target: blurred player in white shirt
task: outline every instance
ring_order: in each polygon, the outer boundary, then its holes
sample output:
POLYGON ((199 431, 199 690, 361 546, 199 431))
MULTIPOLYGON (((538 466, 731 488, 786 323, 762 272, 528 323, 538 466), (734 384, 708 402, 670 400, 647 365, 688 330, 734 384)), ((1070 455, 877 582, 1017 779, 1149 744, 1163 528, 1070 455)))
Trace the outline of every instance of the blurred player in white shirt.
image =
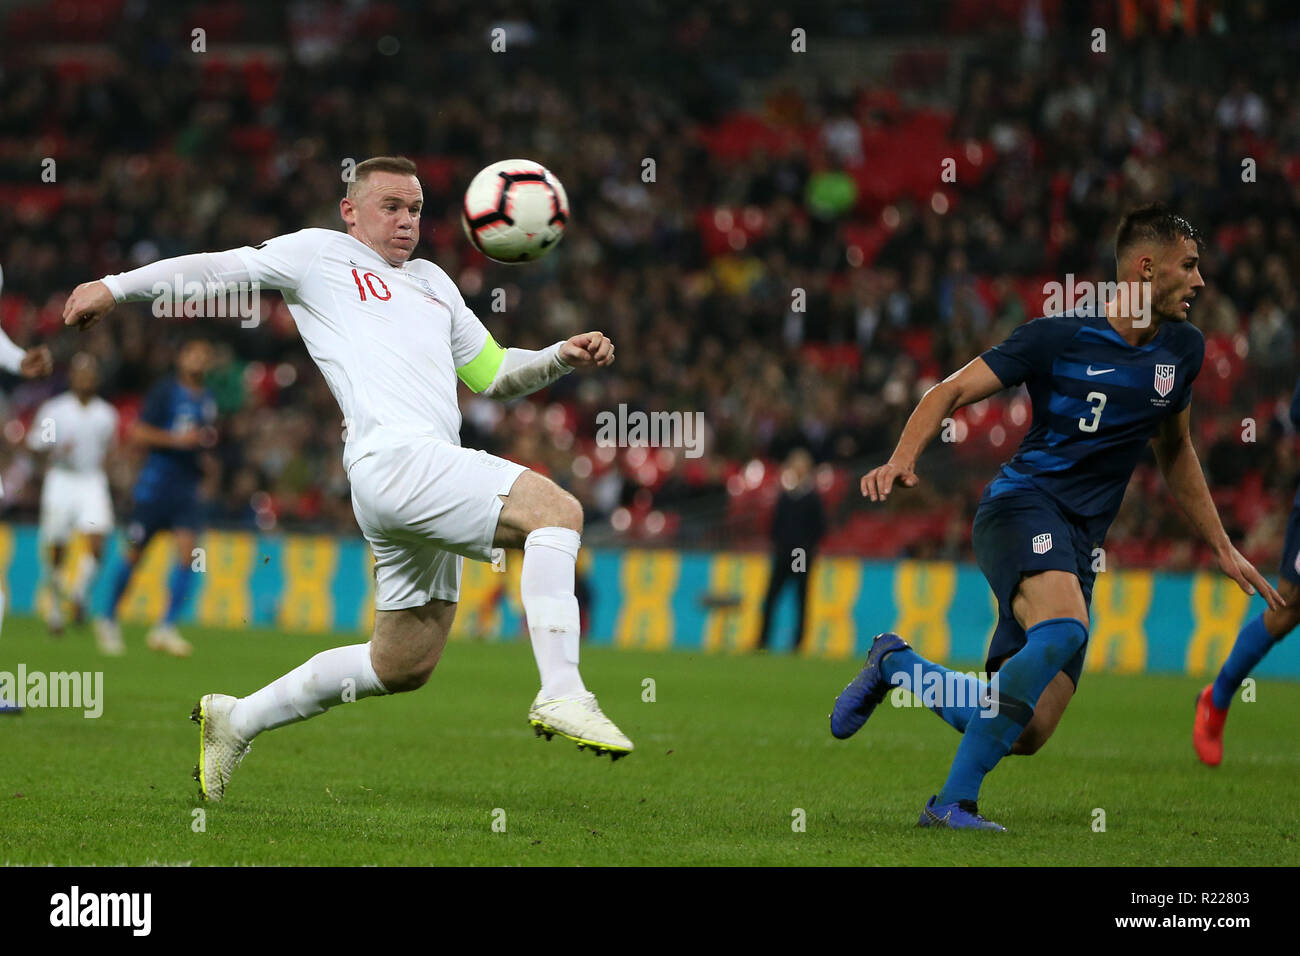
MULTIPOLYGON (((46 570, 51 602, 47 624, 53 634, 61 634, 64 626, 63 604, 71 601, 78 623, 83 619, 85 601, 102 559, 105 537, 115 524, 105 462, 116 441, 119 415, 112 405, 95 394, 99 383, 98 363, 92 355, 83 351, 72 358, 69 371, 69 390, 48 400, 38 409, 28 433, 27 446, 47 460, 40 509, 40 541, 48 549, 46 570), (64 591, 64 563, 72 537, 79 532, 86 535, 90 552, 78 568, 70 590, 64 591)), ((122 648, 101 645, 101 652, 119 654, 122 648)))
MULTIPOLYGON (((49 375, 53 367, 52 356, 47 346, 40 346, 29 349, 24 349, 12 342, 4 331, 0 328, 0 369, 27 378, 34 378, 49 375)), ((10 714, 21 713, 22 709, 0 694, 0 714, 10 714)), ((2 626, 7 599, 4 589, 0 586, 0 626, 2 626)), ((0 269, 0 292, 3 288, 4 276, 0 269)), ((4 490, 0 487, 0 498, 4 490)))
POLYGON ((346 700, 417 689, 428 680, 443 651, 456 612, 463 556, 489 562, 493 548, 524 548, 520 592, 542 685, 527 716, 538 735, 560 735, 613 758, 632 752, 632 742, 604 715, 579 675, 579 610, 573 587, 583 516, 579 502, 548 479, 511 461, 460 447, 456 378, 493 399, 510 400, 543 388, 574 368, 605 367, 614 361, 614 344, 600 332, 584 333, 536 352, 498 346, 445 272, 427 260, 410 260, 418 240, 423 193, 411 161, 385 156, 359 164, 339 209, 348 231, 307 229, 243 249, 179 257, 77 287, 64 309, 65 323, 88 327, 119 303, 168 294, 174 282, 253 283, 280 290, 309 352, 321 370, 345 417, 344 463, 351 481, 354 512, 375 556, 375 624, 371 642, 327 650, 247 698, 205 694, 193 711, 202 739, 196 776, 206 799, 221 800, 230 776, 256 733, 315 716, 346 700))

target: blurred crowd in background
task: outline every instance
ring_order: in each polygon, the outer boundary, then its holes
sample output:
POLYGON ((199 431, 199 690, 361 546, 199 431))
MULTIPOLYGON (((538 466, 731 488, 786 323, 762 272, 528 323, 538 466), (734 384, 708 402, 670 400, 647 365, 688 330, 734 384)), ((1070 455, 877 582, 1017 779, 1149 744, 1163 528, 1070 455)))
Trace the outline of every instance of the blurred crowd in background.
MULTIPOLYGON (((178 323, 128 305, 84 335, 58 325, 63 299, 77 283, 169 256, 241 246, 309 226, 337 227, 343 160, 402 153, 419 163, 426 201, 419 255, 442 265, 501 344, 535 349, 590 328, 611 334, 619 349, 612 369, 570 375, 546 392, 507 406, 462 392, 463 441, 547 472, 587 507, 587 541, 762 547, 783 459, 799 446, 812 452, 829 521, 824 551, 886 557, 969 557, 969 522, 981 490, 1029 426, 1025 396, 1010 391, 961 413, 956 443, 937 443, 920 464, 924 485, 872 508, 856 492, 860 473, 884 460, 923 390, 1042 311, 1046 283, 1113 279, 1113 229, 1128 206, 1163 199, 1202 230, 1205 288, 1190 313, 1208 340, 1192 413, 1194 434, 1230 531, 1271 566, 1300 473, 1287 407, 1296 376, 1296 276, 1300 274, 1300 79, 1293 67, 1300 15, 1283 3, 1054 2, 1047 0, 842 5, 810 3, 781 12, 739 3, 398 2, 168 3, 64 1, 0 9, 0 264, 6 272, 0 322, 19 344, 51 343, 61 370, 51 382, 7 382, 3 455, 6 518, 32 517, 38 493, 20 438, 77 348, 100 356, 104 394, 130 423, 149 384, 170 371, 178 323), (542 161, 564 181, 574 214, 566 241, 544 261, 517 268, 491 264, 472 250, 459 227, 460 193, 478 167, 514 155, 542 161), (704 412, 706 450, 598 447, 596 414, 618 408, 704 412), (56 160, 55 182, 40 179, 45 158, 56 160), (504 29, 505 52, 492 52, 493 28, 504 29)), ((219 358, 210 380, 221 410, 220 479, 210 491, 214 523, 254 529, 353 530, 339 411, 277 294, 266 293, 258 327, 208 320, 219 358)), ((1149 463, 1140 468, 1109 542, 1113 561, 1187 567, 1206 558, 1149 463)), ((123 516, 138 458, 126 448, 111 470, 123 516)))

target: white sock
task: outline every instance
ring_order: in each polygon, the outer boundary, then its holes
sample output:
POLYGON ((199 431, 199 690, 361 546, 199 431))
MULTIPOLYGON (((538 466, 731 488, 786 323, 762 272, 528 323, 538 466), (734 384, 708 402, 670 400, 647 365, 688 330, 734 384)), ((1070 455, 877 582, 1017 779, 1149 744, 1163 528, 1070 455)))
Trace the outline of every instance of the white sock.
POLYGON ((317 716, 337 704, 389 693, 379 679, 371 663, 370 643, 333 648, 322 652, 270 684, 238 701, 230 713, 232 729, 245 740, 250 740, 260 732, 317 716))
POLYGON ((574 530, 548 526, 534 531, 525 540, 520 585, 521 595, 535 657, 541 678, 541 698, 546 700, 586 693, 579 671, 580 621, 579 606, 574 592, 576 560, 580 544, 580 535, 574 530))

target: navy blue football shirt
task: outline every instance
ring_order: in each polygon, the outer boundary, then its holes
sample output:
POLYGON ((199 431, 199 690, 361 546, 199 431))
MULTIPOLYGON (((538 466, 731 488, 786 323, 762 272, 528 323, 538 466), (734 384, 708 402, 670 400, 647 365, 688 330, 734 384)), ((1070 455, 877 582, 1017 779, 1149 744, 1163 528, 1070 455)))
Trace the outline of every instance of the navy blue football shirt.
MULTIPOLYGON (((147 396, 139 417, 141 421, 154 427, 176 433, 215 424, 217 416, 216 398, 205 387, 193 392, 173 376, 158 383, 147 396)), ((202 475, 199 450, 154 447, 150 451, 140 472, 135 491, 136 500, 151 500, 163 495, 178 494, 192 494, 197 488, 202 475)))
POLYGON ((1008 339, 981 356, 1005 387, 1025 384, 1032 403, 1033 423, 1015 455, 985 490, 984 499, 1029 491, 1047 494, 1066 512, 1080 518, 1104 518, 1108 527, 1118 510, 1128 483, 1144 449, 1165 419, 1187 408, 1205 354, 1202 332, 1184 321, 1164 321, 1151 341, 1141 346, 1130 345, 1115 331, 1104 314, 1073 313, 1039 318, 1022 325, 1008 339))

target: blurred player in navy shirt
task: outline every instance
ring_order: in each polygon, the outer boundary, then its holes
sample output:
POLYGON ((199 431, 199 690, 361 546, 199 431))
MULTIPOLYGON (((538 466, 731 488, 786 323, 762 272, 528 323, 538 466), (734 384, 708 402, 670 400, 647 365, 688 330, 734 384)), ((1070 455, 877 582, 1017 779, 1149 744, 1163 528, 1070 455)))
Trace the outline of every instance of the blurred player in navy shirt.
POLYGON ((150 631, 147 641, 149 649, 185 657, 192 649, 175 628, 194 583, 193 559, 197 536, 205 523, 205 504, 200 494, 206 467, 211 467, 211 457, 204 452, 216 443, 216 400, 203 384, 212 360, 211 343, 199 337, 186 342, 178 353, 176 374, 157 383, 146 398, 131 436, 150 450, 133 489, 134 510, 127 528, 128 543, 124 561, 115 572, 109 602, 96 626, 96 640, 105 653, 122 653, 123 647, 117 615, 118 605, 146 545, 159 530, 171 530, 175 543, 175 562, 169 580, 169 596, 165 618, 150 631))
MULTIPOLYGON (((1213 683, 1204 688, 1198 696, 1193 733, 1194 747, 1201 761, 1210 766, 1219 766, 1223 755, 1223 730, 1229 706, 1239 687, 1268 652, 1300 623, 1300 491, 1298 489, 1287 525, 1281 563, 1278 590, 1287 606, 1280 608, 1270 608, 1251 619, 1240 632, 1228 657, 1213 683)), ((1292 426, 1300 431, 1300 382, 1298 382, 1291 401, 1290 416, 1292 426)))
POLYGON ((1135 467, 1150 442, 1169 490, 1214 552, 1222 570, 1250 595, 1260 591, 1274 610, 1284 605, 1279 595, 1229 541, 1209 492, 1189 431, 1191 389, 1204 357, 1204 337, 1187 320, 1193 298, 1204 283, 1199 271, 1199 236, 1188 222, 1156 204, 1131 211, 1121 220, 1116 237, 1117 278, 1124 289, 1144 290, 1141 296, 1115 294, 1101 306, 1033 320, 925 394, 910 418, 891 460, 862 477, 862 492, 874 501, 885 500, 894 484, 916 486, 915 460, 957 409, 1024 383, 1033 406, 1033 423, 1016 454, 986 488, 972 526, 975 556, 996 597, 999 614, 985 669, 996 676, 986 684, 921 658, 898 634, 877 635, 861 672, 837 699, 830 723, 835 737, 849 737, 863 725, 891 685, 943 687, 940 701, 921 700, 963 735, 948 778, 920 815, 920 826, 1003 830, 980 814, 976 802, 984 778, 1007 753, 1033 754, 1049 739, 1078 685, 1088 637, 1089 609, 1097 559, 1135 467))

